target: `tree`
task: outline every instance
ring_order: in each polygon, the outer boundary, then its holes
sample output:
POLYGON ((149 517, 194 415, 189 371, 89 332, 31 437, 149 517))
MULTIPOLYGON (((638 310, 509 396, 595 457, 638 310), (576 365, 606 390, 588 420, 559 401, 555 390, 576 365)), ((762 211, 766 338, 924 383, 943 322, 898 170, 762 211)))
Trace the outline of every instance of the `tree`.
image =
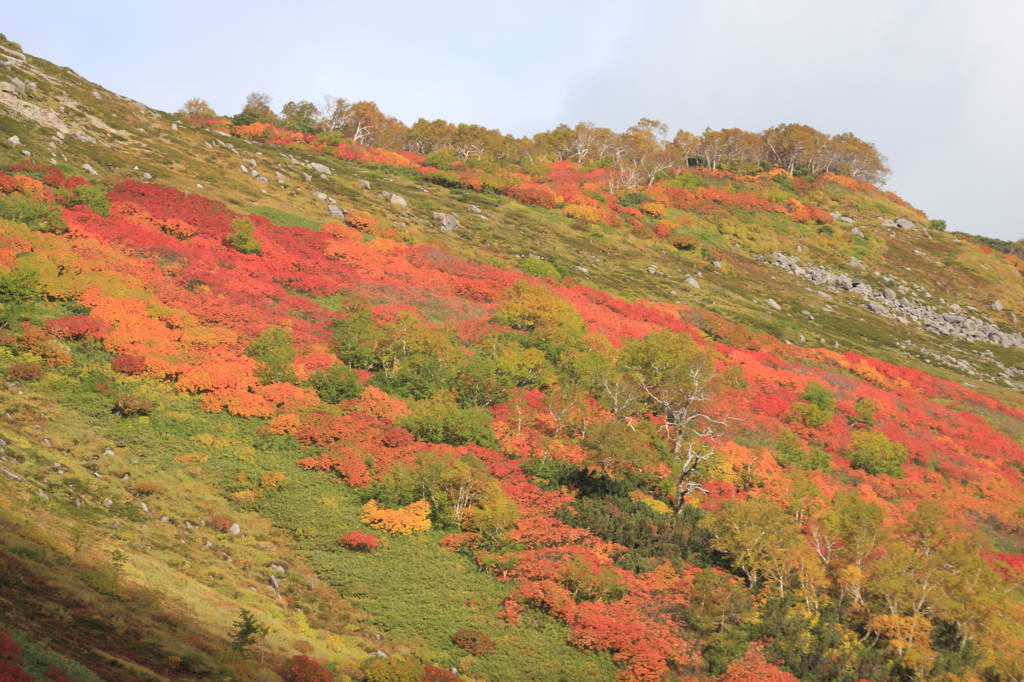
POLYGON ((233 624, 235 630, 231 639, 231 648, 235 651, 243 653, 246 647, 256 644, 260 635, 261 631, 264 627, 251 612, 243 608, 238 619, 233 624))
POLYGON ((715 418, 706 411, 706 407, 719 388, 714 366, 712 351, 702 348, 687 334, 664 330, 650 333, 642 339, 630 339, 625 345, 619 362, 623 370, 642 390, 648 409, 664 418, 664 432, 671 446, 672 465, 676 478, 676 513, 680 513, 687 493, 700 488, 695 479, 698 467, 715 453, 707 444, 707 439, 714 439, 716 426, 724 426, 725 420, 715 418))
POLYGON ((904 474, 903 465, 906 461, 908 454, 906 447, 901 443, 891 441, 881 432, 868 431, 854 433, 852 440, 853 449, 846 454, 853 468, 860 469, 870 474, 885 474, 895 478, 902 478, 904 474))
POLYGON ((235 125, 247 125, 255 122, 270 123, 275 122, 277 118, 270 106, 272 99, 269 95, 257 92, 252 92, 247 96, 245 105, 240 113, 233 117, 233 121, 235 125))
POLYGON ((779 568, 785 566, 791 548, 797 541, 797 528, 792 516, 770 501, 758 498, 749 500, 730 500, 724 503, 720 512, 706 517, 698 524, 710 531, 714 537, 712 547, 728 557, 734 568, 740 570, 747 577, 749 588, 754 589, 763 575, 768 572, 782 591, 785 585, 787 572, 779 568))
POLYGON ((331 404, 336 404, 345 400, 357 398, 362 394, 363 387, 354 371, 342 364, 335 364, 327 369, 311 374, 309 380, 322 401, 331 404))
POLYGON ((201 116, 216 116, 215 112, 205 99, 194 97, 186 101, 178 113, 183 115, 192 116, 196 115, 201 116))
POLYGON ((246 349, 246 354, 257 362, 256 375, 263 384, 270 384, 296 380, 293 367, 295 356, 295 351, 292 345, 292 336, 288 330, 275 326, 266 328, 246 349))
POLYGON ((317 109, 315 105, 308 101, 303 100, 297 103, 290 101, 282 108, 281 115, 287 128, 304 133, 314 133, 317 126, 317 109))

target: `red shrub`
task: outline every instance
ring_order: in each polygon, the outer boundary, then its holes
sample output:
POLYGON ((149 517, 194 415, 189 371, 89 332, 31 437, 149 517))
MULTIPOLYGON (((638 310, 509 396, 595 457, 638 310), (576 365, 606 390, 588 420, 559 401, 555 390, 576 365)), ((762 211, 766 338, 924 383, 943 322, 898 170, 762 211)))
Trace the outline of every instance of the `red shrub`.
POLYGON ((42 378, 44 374, 43 368, 38 365, 27 363, 16 363, 7 371, 7 378, 12 381, 36 381, 42 378))
POLYGON ((128 355, 114 357, 111 363, 114 370, 127 375, 137 375, 142 374, 145 370, 147 365, 146 358, 142 356, 128 355))
POLYGON ((334 677, 331 671, 322 663, 305 655, 296 655, 291 660, 287 677, 287 682, 334 682, 334 677))
POLYGON ((354 530, 338 539, 339 544, 344 547, 357 551, 370 552, 378 547, 379 542, 376 536, 358 530, 354 530))
POLYGON ((423 675, 419 682, 462 682, 462 678, 444 669, 429 665, 425 665, 423 675))
POLYGON ((451 635, 451 641, 460 648, 474 655, 483 655, 491 653, 496 649, 495 643, 489 636, 482 632, 472 629, 464 628, 457 631, 451 635))
POLYGON ((79 339, 84 338, 101 339, 110 327, 105 321, 99 318, 88 316, 72 316, 46 320, 45 325, 47 332, 58 338, 65 339, 79 339))

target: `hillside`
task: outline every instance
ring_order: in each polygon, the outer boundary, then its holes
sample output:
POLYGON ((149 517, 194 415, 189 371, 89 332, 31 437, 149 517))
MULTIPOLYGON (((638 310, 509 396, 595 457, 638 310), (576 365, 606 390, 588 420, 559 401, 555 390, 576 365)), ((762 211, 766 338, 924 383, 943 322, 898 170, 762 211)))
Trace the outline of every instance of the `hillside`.
MULTIPOLYGON (((708 139, 660 141, 638 129, 621 161, 543 156, 556 131, 535 136, 531 154, 463 153, 454 139, 408 128, 401 144, 347 129, 305 133, 290 121, 153 111, 5 42, 0 51, 0 369, 6 377, 0 432, 0 627, 0 668, 13 679, 456 680, 742 680, 1022 679, 1024 675, 1024 343, 1015 312, 1024 306, 1024 261, 958 233, 874 184, 885 163, 856 138, 833 138, 855 150, 832 167, 708 154, 708 139)), ((779 136, 811 133, 780 125, 779 136)))

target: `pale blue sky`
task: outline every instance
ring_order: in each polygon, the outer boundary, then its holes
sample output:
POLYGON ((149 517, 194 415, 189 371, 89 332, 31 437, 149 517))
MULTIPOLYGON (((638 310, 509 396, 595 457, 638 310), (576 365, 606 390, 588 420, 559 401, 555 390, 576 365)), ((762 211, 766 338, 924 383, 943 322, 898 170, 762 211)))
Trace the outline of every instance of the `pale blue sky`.
POLYGON ((39 1, 11 3, 0 12, 0 31, 35 55, 71 68, 106 88, 171 112, 192 96, 204 97, 221 113, 237 113, 249 91, 271 94, 276 110, 290 100, 320 101, 325 94, 377 102, 382 110, 410 124, 420 117, 480 124, 521 136, 584 120, 622 131, 642 117, 662 119, 674 130, 735 127, 756 131, 784 122, 805 123, 830 134, 849 131, 873 143, 888 157, 893 174, 888 187, 933 217, 946 219, 952 229, 1009 239, 1024 237, 1024 125, 1024 4, 1018 0, 827 0, 535 1, 505 2, 433 1, 322 2, 313 0, 228 2, 39 1))

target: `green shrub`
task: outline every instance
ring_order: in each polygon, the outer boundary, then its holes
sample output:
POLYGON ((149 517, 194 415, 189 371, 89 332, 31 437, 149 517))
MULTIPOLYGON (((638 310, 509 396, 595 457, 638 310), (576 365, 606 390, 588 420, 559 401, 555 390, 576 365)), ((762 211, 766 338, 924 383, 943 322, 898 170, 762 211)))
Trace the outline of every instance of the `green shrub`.
POLYGON ((412 659, 403 659, 399 657, 394 656, 387 658, 371 658, 364 662, 364 673, 366 682, 419 682, 423 675, 424 669, 422 664, 412 659))
POLYGON ((15 192, 10 194, 0 195, 0 218, 26 224, 33 230, 58 234, 64 234, 68 229, 62 215, 61 207, 56 204, 52 204, 42 199, 34 199, 19 192, 15 192))
POLYGON ((897 478, 902 478, 904 474, 902 467, 906 461, 908 454, 906 447, 902 444, 891 441, 883 433, 870 431, 855 433, 852 440, 852 450, 846 454, 853 468, 862 470, 871 474, 884 474, 897 478))
POLYGON ((818 428, 829 422, 834 415, 835 397, 828 389, 818 382, 810 382, 804 392, 800 394, 799 398, 807 402, 793 404, 787 416, 792 421, 798 421, 811 428, 818 428))
POLYGON ((280 327, 272 326, 266 328, 246 349, 246 355, 255 360, 257 364, 256 376, 264 384, 270 384, 296 380, 293 367, 295 356, 295 351, 292 345, 291 333, 280 327))
POLYGON ((336 404, 345 400, 356 398, 362 395, 363 387, 354 371, 342 364, 336 364, 325 370, 316 372, 310 376, 309 381, 316 391, 321 400, 330 404, 336 404))
POLYGON ((930 221, 930 225, 933 229, 941 231, 946 231, 947 227, 947 224, 945 220, 938 219, 934 219, 930 221))
POLYGON ((106 217, 109 213, 110 203, 103 187, 96 185, 81 185, 74 188, 74 193, 75 203, 86 206, 92 210, 96 214, 106 217))
POLYGON ((43 289, 39 282, 39 270, 19 264, 14 267, 6 274, 0 277, 0 302, 9 303, 28 301, 39 296, 43 293, 43 289))
POLYGON ((528 257, 521 260, 518 265, 519 269, 529 274, 539 277, 549 277, 557 280, 561 280, 561 276, 557 269, 551 264, 538 258, 528 257))
POLYGON ((460 410, 452 391, 443 390, 437 392, 430 399, 418 401, 412 405, 412 413, 403 419, 400 425, 410 431, 417 440, 436 443, 445 443, 458 446, 473 443, 487 447, 497 448, 492 427, 493 417, 488 410, 476 407, 460 410))
POLYGON ((237 218, 231 224, 231 230, 224 241, 225 245, 235 249, 239 252, 245 254, 261 254, 261 243, 252 236, 254 230, 254 226, 250 218, 237 218))
POLYGON ((824 471, 830 471, 832 460, 831 455, 819 447, 805 447, 800 438, 792 430, 783 428, 778 434, 775 445, 776 453, 776 460, 783 465, 806 470, 814 469, 824 471))
POLYGON ((135 416, 146 415, 150 413, 154 406, 154 402, 150 400, 146 400, 132 394, 125 393, 118 396, 114 405, 114 411, 124 416, 135 416))

